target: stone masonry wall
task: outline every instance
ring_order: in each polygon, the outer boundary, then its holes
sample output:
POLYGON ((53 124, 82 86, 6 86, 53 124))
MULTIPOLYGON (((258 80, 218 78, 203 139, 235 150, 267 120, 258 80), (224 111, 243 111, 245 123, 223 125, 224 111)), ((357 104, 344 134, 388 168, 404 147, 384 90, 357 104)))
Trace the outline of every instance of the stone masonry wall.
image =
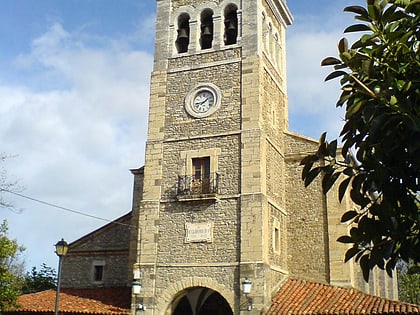
MULTIPOLYGON (((165 135, 166 139, 178 139, 187 136, 197 136, 220 133, 240 129, 240 113, 239 108, 241 94, 240 91, 240 63, 236 62, 215 66, 210 66, 203 69, 196 69, 188 71, 174 72, 168 75, 167 100, 167 107, 165 117, 165 135), (221 91, 221 106, 215 113, 208 117, 200 119, 192 118, 185 110, 185 98, 189 91, 195 87, 198 82, 215 84, 221 91)), ((209 60, 213 54, 207 54, 209 60)))
POLYGON ((286 195, 287 195, 286 205, 288 216, 288 263, 290 275, 297 278, 327 283, 329 282, 328 239, 326 224, 326 210, 324 198, 321 191, 320 181, 313 182, 308 188, 305 188, 301 179, 301 174, 300 159, 287 161, 286 195))
POLYGON ((207 149, 220 148, 221 152, 217 159, 219 179, 219 191, 221 196, 239 194, 240 167, 240 140, 238 135, 207 138, 165 143, 164 148, 163 169, 162 198, 166 199, 171 198, 176 198, 177 184, 179 175, 186 175, 183 171, 186 163, 192 163, 181 158, 180 152, 198 148, 201 149, 207 149))
POLYGON ((211 201, 207 201, 197 202, 192 205, 186 205, 185 202, 175 203, 167 203, 163 204, 160 214, 160 220, 158 240, 158 264, 177 264, 179 263, 193 265, 199 264, 230 263, 237 263, 239 258, 240 243, 239 234, 239 204, 237 199, 222 199, 217 202, 211 201), (213 240, 209 242, 185 243, 186 232, 185 223, 201 223, 203 222, 209 222, 213 223, 213 240))
POLYGON ((62 259, 62 287, 83 288, 102 286, 126 286, 128 277, 128 268, 130 236, 130 226, 131 215, 127 215, 116 221, 126 225, 111 223, 88 235, 70 244, 68 254, 62 259), (104 263, 104 280, 100 283, 93 283, 93 270, 95 261, 100 261, 104 263))
POLYGON ((83 288, 106 287, 111 287, 128 286, 128 251, 114 254, 108 252, 100 253, 88 253, 85 255, 77 255, 65 256, 62 261, 62 271, 61 286, 64 288, 83 288), (94 264, 96 261, 100 261, 104 263, 104 268, 103 272, 104 276, 103 281, 96 283, 93 280, 94 264))

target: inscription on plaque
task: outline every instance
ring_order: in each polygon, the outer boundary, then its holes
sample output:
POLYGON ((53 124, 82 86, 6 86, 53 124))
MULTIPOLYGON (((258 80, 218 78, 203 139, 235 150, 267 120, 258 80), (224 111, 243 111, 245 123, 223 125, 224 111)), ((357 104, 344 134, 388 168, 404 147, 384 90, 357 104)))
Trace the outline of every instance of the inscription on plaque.
POLYGON ((212 242, 213 240, 213 223, 211 222, 207 222, 205 223, 186 223, 185 226, 186 233, 185 240, 186 243, 201 242, 212 242))

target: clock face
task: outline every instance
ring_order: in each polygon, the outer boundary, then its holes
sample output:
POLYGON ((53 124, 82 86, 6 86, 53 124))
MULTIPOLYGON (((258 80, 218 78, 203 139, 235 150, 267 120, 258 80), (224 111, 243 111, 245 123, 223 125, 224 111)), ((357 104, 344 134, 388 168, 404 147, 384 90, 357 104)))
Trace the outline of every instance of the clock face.
POLYGON ((214 104, 214 97, 213 93, 207 90, 202 90, 197 93, 194 99, 193 104, 193 108, 199 113, 205 113, 209 111, 214 104))
POLYGON ((202 118, 207 117, 213 114, 217 111, 221 104, 221 99, 222 95, 220 89, 215 85, 211 83, 202 83, 197 85, 188 92, 185 99, 185 109, 188 114, 195 118, 202 118))

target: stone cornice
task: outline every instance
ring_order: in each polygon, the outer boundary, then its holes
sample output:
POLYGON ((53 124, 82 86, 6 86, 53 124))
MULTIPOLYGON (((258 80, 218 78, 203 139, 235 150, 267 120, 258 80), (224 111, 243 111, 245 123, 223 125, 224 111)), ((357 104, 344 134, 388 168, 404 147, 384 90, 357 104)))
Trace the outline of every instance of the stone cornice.
POLYGON ((291 25, 293 21, 293 17, 290 12, 284 0, 266 0, 267 3, 275 16, 278 20, 279 22, 284 21, 286 25, 291 25))

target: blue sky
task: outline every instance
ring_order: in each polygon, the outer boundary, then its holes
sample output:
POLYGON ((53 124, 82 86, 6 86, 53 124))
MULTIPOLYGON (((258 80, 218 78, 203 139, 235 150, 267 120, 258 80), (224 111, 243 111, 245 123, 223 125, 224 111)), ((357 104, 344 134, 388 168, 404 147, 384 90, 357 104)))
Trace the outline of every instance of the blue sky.
MULTIPOLYGON (((107 219, 115 219, 131 210, 132 176, 128 169, 140 167, 144 160, 150 73, 152 69, 155 7, 155 0, 36 0, 0 0, 0 152, 15 156, 0 165, 7 170, 9 180, 18 180, 24 195, 107 219)), ((343 29, 354 21, 351 14, 341 12, 346 5, 363 4, 363 0, 288 0, 287 3, 295 19, 287 34, 289 113, 290 130, 316 138, 326 129, 332 136, 337 134, 341 125, 341 112, 335 109, 335 101, 339 94, 339 85, 333 82, 324 83, 323 79, 330 70, 320 68, 320 62, 325 56, 336 55, 336 44, 341 37, 343 29)), ((101 226, 106 222, 78 215, 5 193, 3 197, 14 203, 17 211, 0 208, 0 219, 6 218, 9 222, 10 234, 26 247, 24 257, 28 269, 43 263, 55 268, 57 263, 53 244, 63 237, 70 242, 101 226)))

